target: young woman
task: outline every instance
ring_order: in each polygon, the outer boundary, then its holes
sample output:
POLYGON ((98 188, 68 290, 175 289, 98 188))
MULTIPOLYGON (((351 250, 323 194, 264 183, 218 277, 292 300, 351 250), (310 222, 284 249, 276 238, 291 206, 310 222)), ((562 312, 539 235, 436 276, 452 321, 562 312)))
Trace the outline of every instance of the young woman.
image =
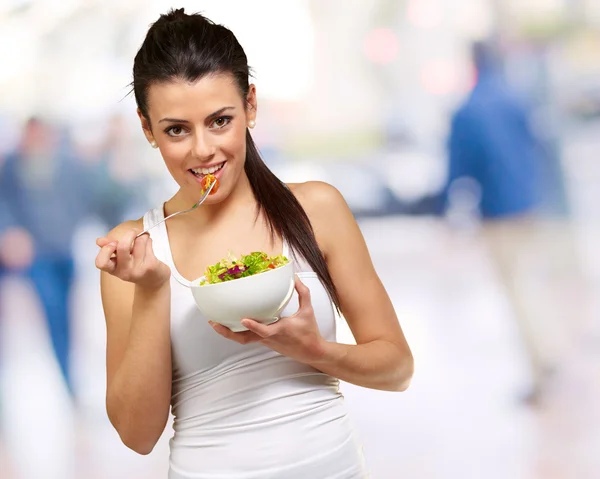
POLYGON ((171 406, 175 419, 170 458, 169 479, 261 478, 320 479, 368 477, 363 458, 338 388, 340 380, 375 389, 401 391, 408 387, 413 369, 413 359, 390 300, 373 267, 365 242, 344 199, 331 185, 315 182, 285 185, 274 176, 260 158, 248 129, 255 125, 257 114, 256 86, 250 84, 246 55, 231 31, 198 14, 188 15, 181 9, 161 16, 151 27, 134 61, 133 86, 143 131, 152 147, 159 148, 168 170, 180 187, 174 197, 139 220, 123 223, 98 241, 97 267, 101 270, 101 289, 107 325, 107 412, 124 443, 140 454, 149 454, 164 430, 171 406), (241 253, 256 251, 293 256, 296 260, 296 294, 278 322, 267 326, 245 319, 248 331, 235 333, 202 317, 188 288, 190 281, 203 275, 205 268, 226 256, 229 250, 241 253), (202 176, 212 170, 219 181, 219 190, 195 211, 176 217, 135 240, 136 233, 172 213, 189 208, 199 200, 202 176), (342 311, 356 339, 356 346, 335 343, 335 307, 342 311))

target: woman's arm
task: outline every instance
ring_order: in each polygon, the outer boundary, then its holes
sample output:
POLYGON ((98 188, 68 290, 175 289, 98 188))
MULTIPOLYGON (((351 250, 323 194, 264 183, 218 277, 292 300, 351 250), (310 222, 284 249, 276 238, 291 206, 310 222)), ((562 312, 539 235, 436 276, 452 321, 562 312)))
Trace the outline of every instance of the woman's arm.
POLYGON ((109 418, 125 445, 142 455, 150 453, 163 432, 168 419, 171 395, 170 298, 169 268, 154 257, 149 237, 145 235, 136 240, 133 252, 129 252, 136 233, 142 225, 138 222, 130 222, 119 226, 106 237, 97 241, 102 249, 95 263, 101 270, 101 292, 107 327, 107 382, 106 405, 109 418), (117 246, 111 245, 113 241, 119 242, 117 246), (116 260, 110 256, 116 252, 116 260))
POLYGON ((341 194, 332 186, 325 183, 310 182, 293 187, 294 191, 309 216, 319 244, 325 256, 331 276, 339 294, 342 312, 353 334, 357 344, 351 345, 327 342, 320 358, 311 362, 312 366, 327 374, 357 385, 381 390, 402 391, 408 387, 413 373, 413 358, 390 299, 375 270, 363 236, 350 210, 341 194))

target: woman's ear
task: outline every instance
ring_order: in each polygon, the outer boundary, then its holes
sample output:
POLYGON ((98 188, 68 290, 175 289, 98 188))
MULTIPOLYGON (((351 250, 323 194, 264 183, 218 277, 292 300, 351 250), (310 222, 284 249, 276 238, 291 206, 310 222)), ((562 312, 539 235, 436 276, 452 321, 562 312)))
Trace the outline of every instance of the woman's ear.
POLYGON ((154 149, 158 146, 155 140, 151 130, 150 123, 144 116, 138 107, 137 112, 138 116, 140 119, 142 129, 148 141, 154 149))
POLYGON ((246 114, 247 118, 247 122, 249 125, 253 125, 256 123, 257 109, 257 105, 256 88, 254 84, 250 84, 248 93, 246 99, 247 110, 246 114))

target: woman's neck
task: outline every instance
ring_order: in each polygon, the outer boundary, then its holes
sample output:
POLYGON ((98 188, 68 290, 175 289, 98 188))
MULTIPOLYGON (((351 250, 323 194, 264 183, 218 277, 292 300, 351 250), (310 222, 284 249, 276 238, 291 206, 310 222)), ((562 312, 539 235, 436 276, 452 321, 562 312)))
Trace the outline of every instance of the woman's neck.
MULTIPOLYGON (((245 172, 242 172, 237 183, 227 198, 218 203, 212 204, 203 204, 195 210, 185 215, 189 219, 188 221, 190 228, 199 227, 204 227, 218 219, 228 217, 232 218, 244 210, 250 210, 255 211, 256 205, 256 201, 250 184, 245 172)), ((190 200, 184 196, 181 189, 173 198, 167 202, 165 214, 170 214, 190 208, 190 200)))

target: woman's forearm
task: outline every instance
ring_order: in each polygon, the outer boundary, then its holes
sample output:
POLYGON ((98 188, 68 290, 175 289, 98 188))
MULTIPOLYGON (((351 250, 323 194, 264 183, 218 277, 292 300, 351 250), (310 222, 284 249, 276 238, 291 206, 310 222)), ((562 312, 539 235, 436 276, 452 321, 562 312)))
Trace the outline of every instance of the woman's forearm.
POLYGON ((108 387, 107 398, 107 409, 110 420, 127 446, 141 454, 150 453, 162 433, 167 422, 170 405, 172 372, 171 367, 170 322, 170 286, 169 283, 151 291, 136 286, 132 311, 132 319, 127 348, 121 363, 108 387))
POLYGON ((368 343, 356 345, 349 345, 332 342, 327 342, 324 347, 324 353, 322 357, 310 364, 315 368, 340 380, 360 386, 375 389, 390 391, 406 391, 412 377, 414 364, 412 355, 409 350, 403 350, 393 343, 382 340, 376 340, 368 343))

